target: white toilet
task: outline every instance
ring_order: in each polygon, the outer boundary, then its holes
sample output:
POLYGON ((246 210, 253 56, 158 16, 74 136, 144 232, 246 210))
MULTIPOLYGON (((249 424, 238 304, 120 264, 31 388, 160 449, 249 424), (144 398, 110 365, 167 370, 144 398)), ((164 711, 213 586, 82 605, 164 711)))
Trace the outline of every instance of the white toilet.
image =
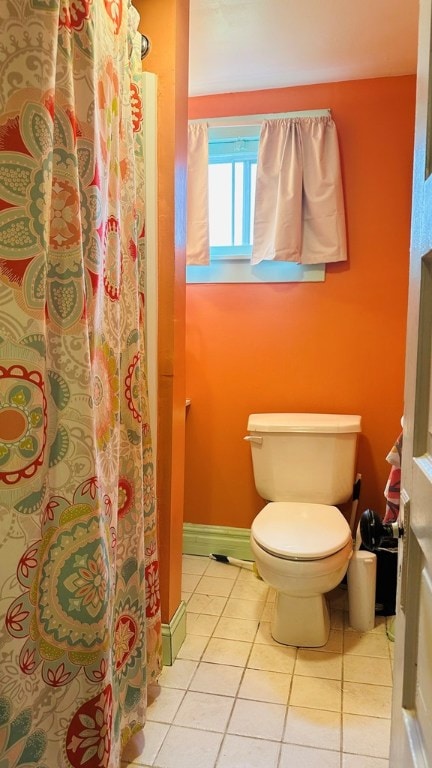
POLYGON ((280 643, 297 646, 316 647, 324 645, 329 637, 329 617, 325 594, 336 587, 345 576, 352 553, 352 535, 348 524, 336 505, 348 501, 352 494, 355 470, 357 436, 361 429, 361 417, 354 415, 283 413, 250 414, 246 440, 250 442, 255 483, 258 493, 268 502, 254 520, 251 527, 251 546, 257 569, 263 580, 277 591, 271 626, 272 637, 280 643))

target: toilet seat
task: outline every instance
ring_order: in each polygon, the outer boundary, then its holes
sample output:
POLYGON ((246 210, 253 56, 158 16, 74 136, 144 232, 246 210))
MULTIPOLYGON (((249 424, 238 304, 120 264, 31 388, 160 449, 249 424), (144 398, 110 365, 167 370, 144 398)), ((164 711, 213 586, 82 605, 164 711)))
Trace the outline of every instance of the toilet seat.
POLYGON ((347 522, 337 507, 321 504, 290 502, 269 502, 255 518, 252 524, 251 533, 257 545, 270 554, 281 559, 292 560, 319 560, 330 556, 343 549, 351 538, 351 532, 347 522))

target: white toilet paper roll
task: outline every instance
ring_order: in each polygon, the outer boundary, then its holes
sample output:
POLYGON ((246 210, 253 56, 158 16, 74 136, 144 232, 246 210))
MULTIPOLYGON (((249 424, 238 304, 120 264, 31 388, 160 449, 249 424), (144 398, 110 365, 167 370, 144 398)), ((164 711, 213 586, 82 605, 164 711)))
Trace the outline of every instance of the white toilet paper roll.
POLYGON ((349 565, 347 574, 349 605, 349 622, 351 627, 356 630, 364 632, 372 629, 375 624, 375 609, 376 575, 377 559, 375 554, 368 551, 361 550, 354 551, 349 565))

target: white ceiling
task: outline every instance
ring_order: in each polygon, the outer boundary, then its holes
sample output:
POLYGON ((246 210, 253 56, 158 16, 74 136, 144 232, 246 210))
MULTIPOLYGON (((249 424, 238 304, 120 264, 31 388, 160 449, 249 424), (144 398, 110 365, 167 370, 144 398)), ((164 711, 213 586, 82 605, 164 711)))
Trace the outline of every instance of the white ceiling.
POLYGON ((253 90, 315 83, 411 74, 416 72, 418 0, 190 0, 190 51, 189 94, 196 95, 253 90))

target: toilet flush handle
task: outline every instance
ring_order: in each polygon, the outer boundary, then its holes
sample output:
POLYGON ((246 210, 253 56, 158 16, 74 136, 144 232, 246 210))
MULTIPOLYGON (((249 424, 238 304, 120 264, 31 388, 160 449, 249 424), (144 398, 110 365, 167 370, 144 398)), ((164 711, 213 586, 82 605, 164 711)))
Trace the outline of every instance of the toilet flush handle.
POLYGON ((263 439, 261 436, 248 435, 244 437, 245 442, 246 441, 262 445, 263 439))

